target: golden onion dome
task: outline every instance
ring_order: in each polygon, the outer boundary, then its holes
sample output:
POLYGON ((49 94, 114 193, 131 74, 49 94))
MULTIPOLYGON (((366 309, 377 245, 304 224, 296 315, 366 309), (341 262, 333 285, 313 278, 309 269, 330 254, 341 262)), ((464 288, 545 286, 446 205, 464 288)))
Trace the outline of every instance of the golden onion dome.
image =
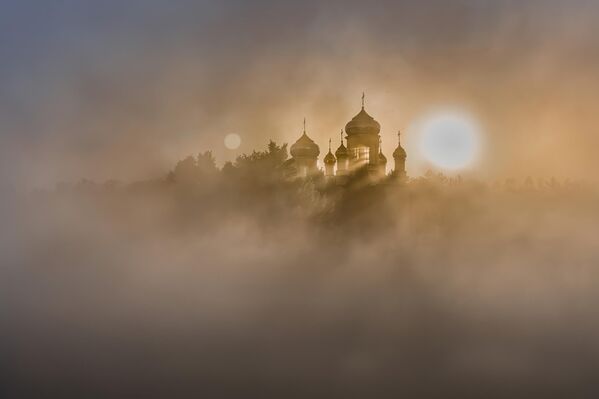
POLYGON ((398 146, 398 148, 394 151, 393 156, 395 158, 406 159, 407 157, 406 151, 400 146, 398 146))
POLYGON ((387 163, 387 159, 383 153, 381 151, 379 154, 379 163, 385 164, 387 163))
POLYGON ((330 150, 329 151, 327 154, 324 159, 324 163, 328 165, 333 165, 336 163, 336 159, 334 155, 332 154, 330 150))
POLYGON ((362 107, 361 111, 346 125, 345 130, 348 135, 356 135, 360 134, 377 135, 379 134, 381 128, 379 123, 365 111, 364 107, 362 107))
POLYGON ((344 146, 343 137, 343 130, 341 130, 341 143, 337 150, 336 149, 335 155, 337 159, 343 159, 348 158, 349 154, 348 149, 344 146))
POLYGON ((401 132, 398 132, 398 146, 395 151, 394 150, 393 157, 396 159, 401 159, 405 160, 407 158, 407 154, 403 147, 401 145, 401 132))
POLYGON ((331 149, 331 139, 329 139, 329 143, 328 152, 324 159, 324 163, 327 165, 333 165, 336 163, 336 159, 334 155, 332 154, 331 149))
POLYGON ((301 157, 312 158, 316 158, 319 156, 320 152, 318 145, 311 139, 306 135, 305 130, 301 137, 291 146, 290 151, 291 155, 295 158, 301 157))
POLYGON ((347 158, 349 154, 347 149, 344 145, 343 142, 336 151, 335 154, 335 155, 337 159, 347 158))

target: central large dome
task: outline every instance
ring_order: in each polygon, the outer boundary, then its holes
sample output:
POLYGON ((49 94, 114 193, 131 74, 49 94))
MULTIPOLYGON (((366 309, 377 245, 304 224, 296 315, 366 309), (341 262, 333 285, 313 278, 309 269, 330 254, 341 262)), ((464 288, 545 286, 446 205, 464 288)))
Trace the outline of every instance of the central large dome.
POLYGON ((347 123, 345 130, 348 136, 361 134, 376 135, 380 134, 380 124, 372 117, 363 108, 351 121, 347 123))

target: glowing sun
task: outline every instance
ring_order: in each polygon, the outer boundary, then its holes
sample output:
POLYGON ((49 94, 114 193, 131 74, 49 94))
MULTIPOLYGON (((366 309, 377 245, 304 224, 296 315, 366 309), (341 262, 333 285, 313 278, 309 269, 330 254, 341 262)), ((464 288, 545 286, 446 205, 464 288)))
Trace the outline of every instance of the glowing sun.
POLYGON ((480 131, 475 121, 467 115, 458 113, 448 112, 436 113, 427 117, 421 122, 419 130, 419 147, 421 153, 426 160, 438 167, 449 170, 458 170, 466 168, 476 161, 480 151, 480 131))
POLYGON ((241 137, 237 134, 231 133, 233 134, 228 134, 224 139, 224 144, 226 148, 230 150, 234 150, 239 148, 241 144, 241 137))

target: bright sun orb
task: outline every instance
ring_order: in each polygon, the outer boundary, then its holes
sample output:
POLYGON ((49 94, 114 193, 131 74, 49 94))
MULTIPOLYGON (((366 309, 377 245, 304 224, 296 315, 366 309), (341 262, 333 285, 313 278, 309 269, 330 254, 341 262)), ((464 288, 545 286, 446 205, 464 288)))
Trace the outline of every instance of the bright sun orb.
POLYGON ((241 144, 241 137, 237 134, 232 133, 225 136, 224 143, 225 147, 230 150, 234 150, 239 148, 241 144))
POLYGON ((438 167, 448 170, 458 170, 463 169, 471 165, 476 159, 480 150, 480 133, 477 124, 469 116, 457 113, 438 113, 427 117, 421 124, 420 129, 420 150, 425 159, 438 167))

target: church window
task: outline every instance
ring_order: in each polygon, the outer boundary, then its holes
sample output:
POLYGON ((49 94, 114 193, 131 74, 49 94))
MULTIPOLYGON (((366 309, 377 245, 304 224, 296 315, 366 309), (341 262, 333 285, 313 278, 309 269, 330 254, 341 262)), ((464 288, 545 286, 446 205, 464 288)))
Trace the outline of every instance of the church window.
POLYGON ((364 147, 363 146, 355 148, 354 152, 355 158, 359 161, 363 161, 368 162, 369 160, 370 151, 369 147, 364 147))

